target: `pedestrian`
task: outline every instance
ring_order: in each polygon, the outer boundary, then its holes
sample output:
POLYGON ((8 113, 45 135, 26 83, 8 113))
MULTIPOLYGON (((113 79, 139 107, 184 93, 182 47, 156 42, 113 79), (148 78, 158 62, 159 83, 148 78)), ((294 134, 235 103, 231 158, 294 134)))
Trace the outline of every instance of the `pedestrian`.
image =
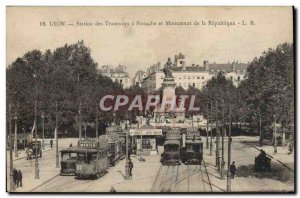
POLYGON ((17 171, 14 167, 13 172, 13 179, 14 185, 17 185, 17 171))
POLYGON ((51 138, 50 143, 51 149, 53 146, 53 140, 51 138))
POLYGON ((116 191, 112 185, 110 192, 112 193, 116 193, 116 191))
POLYGON ((129 171, 131 179, 132 177, 132 172, 133 164, 130 158, 129 160, 129 171))
POLYGON ((18 172, 18 178, 19 186, 22 187, 22 173, 20 169, 18 172))
POLYGON ((72 147, 72 143, 70 143, 69 147, 71 148, 72 147))
POLYGON ((231 178, 234 179, 234 176, 236 172, 236 168, 234 160, 230 166, 230 168, 231 178))

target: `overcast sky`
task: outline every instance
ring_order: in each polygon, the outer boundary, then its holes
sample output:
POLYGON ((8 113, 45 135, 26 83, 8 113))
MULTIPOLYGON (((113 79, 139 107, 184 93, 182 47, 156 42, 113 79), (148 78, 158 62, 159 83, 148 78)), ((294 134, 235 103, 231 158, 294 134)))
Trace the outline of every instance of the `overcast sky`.
POLYGON ((276 47, 279 43, 288 42, 293 42, 293 34, 292 7, 227 7, 223 8, 213 7, 166 7, 162 8, 156 7, 144 8, 138 7, 134 8, 126 7, 117 8, 85 7, 53 7, 44 8, 40 7, 28 8, 9 7, 7 11, 7 65, 28 51, 34 49, 44 50, 48 49, 52 50, 65 44, 75 43, 79 40, 84 40, 86 45, 91 48, 93 58, 100 66, 106 64, 116 65, 121 64, 126 66, 132 78, 137 69, 145 69, 160 60, 164 64, 169 56, 173 58, 176 53, 181 52, 186 55, 188 65, 193 63, 202 65, 203 60, 220 63, 236 60, 247 62, 258 56, 265 50, 276 47), (130 22, 135 21, 152 22, 178 21, 191 22, 200 21, 222 21, 235 22, 236 26, 165 26, 118 26, 90 26, 80 27, 76 26, 76 22, 103 22, 107 21, 116 22, 130 22), (75 25, 60 27, 49 27, 49 21, 64 21, 75 25), (247 24, 252 19, 256 25, 241 25, 243 19, 247 24), (47 23, 47 27, 39 26, 42 21, 47 23))

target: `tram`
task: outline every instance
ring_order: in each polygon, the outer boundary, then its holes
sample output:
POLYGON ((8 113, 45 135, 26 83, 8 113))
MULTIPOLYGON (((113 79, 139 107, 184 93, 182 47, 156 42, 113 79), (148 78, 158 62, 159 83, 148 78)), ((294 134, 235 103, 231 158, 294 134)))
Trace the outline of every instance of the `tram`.
POLYGON ((61 160, 60 162, 61 166, 60 175, 75 175, 76 168, 77 156, 77 148, 73 147, 75 148, 70 148, 64 149, 60 151, 61 155, 61 160))
POLYGON ((202 141, 199 133, 188 133, 187 135, 183 134, 182 142, 183 142, 181 150, 181 157, 182 163, 189 164, 201 164, 203 157, 203 143, 202 141))
POLYGON ((176 129, 172 129, 174 130, 170 131, 166 134, 166 138, 164 144, 164 151, 161 156, 162 157, 161 160, 162 165, 179 165, 181 162, 180 154, 181 144, 181 138, 180 131, 176 129))
POLYGON ((77 158, 75 174, 76 175, 78 179, 97 178, 99 178, 104 175, 109 167, 110 162, 109 161, 108 156, 109 150, 109 146, 108 142, 106 138, 102 136, 99 136, 99 137, 96 141, 92 140, 87 140, 78 142, 78 148, 76 152, 77 154, 77 158))

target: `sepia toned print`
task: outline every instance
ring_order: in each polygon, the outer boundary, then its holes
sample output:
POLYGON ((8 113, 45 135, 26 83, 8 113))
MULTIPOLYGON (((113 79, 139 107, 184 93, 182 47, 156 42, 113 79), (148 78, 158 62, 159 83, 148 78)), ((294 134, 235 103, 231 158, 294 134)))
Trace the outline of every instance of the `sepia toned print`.
POLYGON ((293 22, 293 7, 15 7, 6 7, 7 22, 6 105, 6 170, 7 192, 24 193, 50 192, 55 193, 218 193, 295 193, 295 98, 293 22))

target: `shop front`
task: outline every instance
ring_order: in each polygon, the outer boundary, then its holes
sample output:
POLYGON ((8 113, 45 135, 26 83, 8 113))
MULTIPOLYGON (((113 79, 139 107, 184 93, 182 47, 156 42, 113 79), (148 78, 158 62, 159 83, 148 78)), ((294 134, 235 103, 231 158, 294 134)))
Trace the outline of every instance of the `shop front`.
POLYGON ((134 129, 130 129, 130 135, 132 138, 133 148, 138 156, 139 155, 141 154, 146 155, 157 155, 157 150, 156 137, 162 135, 162 130, 160 129, 155 129, 152 125, 146 124, 138 128, 134 129))

